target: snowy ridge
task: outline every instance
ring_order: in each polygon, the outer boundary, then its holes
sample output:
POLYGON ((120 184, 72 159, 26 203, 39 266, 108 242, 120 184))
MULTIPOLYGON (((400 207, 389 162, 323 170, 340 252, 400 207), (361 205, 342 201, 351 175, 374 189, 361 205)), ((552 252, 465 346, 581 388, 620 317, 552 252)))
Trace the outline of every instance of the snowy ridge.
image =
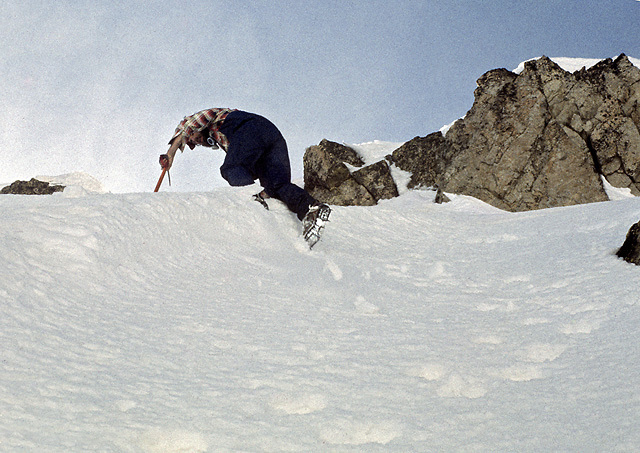
POLYGON ((128 452, 217 451, 630 451, 640 446, 637 424, 640 416, 639 269, 614 257, 630 225, 640 220, 639 198, 517 214, 503 212, 469 197, 454 197, 450 204, 434 205, 432 192, 412 191, 374 207, 336 207, 323 239, 311 253, 300 236, 298 220, 274 200, 270 212, 251 200, 252 187, 203 193, 95 194, 75 198, 12 196, 0 197, 0 340, 4 346, 0 371, 0 449, 4 451, 123 451, 128 452))
MULTIPOLYGON (((551 57, 550 59, 564 70, 572 73, 581 70, 582 68, 589 69, 604 59, 584 58, 558 57, 551 57)), ((520 63, 517 68, 513 70, 514 73, 519 74, 524 70, 524 66, 526 62, 539 59, 541 57, 536 57, 520 63)), ((630 62, 636 67, 640 68, 640 59, 627 56, 630 62)))

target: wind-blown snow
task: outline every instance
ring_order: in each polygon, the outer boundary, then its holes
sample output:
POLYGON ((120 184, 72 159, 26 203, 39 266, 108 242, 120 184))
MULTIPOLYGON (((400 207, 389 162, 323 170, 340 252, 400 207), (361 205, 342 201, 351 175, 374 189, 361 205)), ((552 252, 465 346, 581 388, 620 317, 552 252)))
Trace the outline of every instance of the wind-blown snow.
MULTIPOLYGON (((558 65, 564 70, 572 73, 580 70, 583 68, 588 69, 600 62, 603 59, 583 58, 559 57, 551 57, 550 59, 558 65)), ((524 70, 524 64, 528 61, 535 60, 541 57, 537 57, 520 63, 517 68, 512 71, 518 74, 524 70)), ((631 57, 627 57, 633 65, 640 68, 640 59, 631 57)))
POLYGON ((206 193, 104 194, 0 197, 0 341, 2 345, 0 376, 0 451, 122 451, 126 452, 233 451, 632 451, 640 448, 640 349, 638 345, 640 269, 614 257, 630 225, 640 220, 640 198, 516 214, 503 212, 471 198, 459 196, 443 206, 432 203, 433 192, 411 191, 373 207, 336 207, 323 239, 311 253, 300 236, 298 220, 274 199, 268 212, 250 198, 256 187, 239 189, 225 188, 206 193))

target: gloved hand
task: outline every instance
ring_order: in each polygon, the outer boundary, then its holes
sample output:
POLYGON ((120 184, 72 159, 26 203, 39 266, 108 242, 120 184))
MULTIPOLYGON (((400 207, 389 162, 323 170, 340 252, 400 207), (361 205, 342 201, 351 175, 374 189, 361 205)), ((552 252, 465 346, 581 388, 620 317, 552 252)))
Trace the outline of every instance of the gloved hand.
POLYGON ((161 154, 159 160, 160 165, 162 169, 168 169, 169 167, 169 158, 168 154, 161 154))

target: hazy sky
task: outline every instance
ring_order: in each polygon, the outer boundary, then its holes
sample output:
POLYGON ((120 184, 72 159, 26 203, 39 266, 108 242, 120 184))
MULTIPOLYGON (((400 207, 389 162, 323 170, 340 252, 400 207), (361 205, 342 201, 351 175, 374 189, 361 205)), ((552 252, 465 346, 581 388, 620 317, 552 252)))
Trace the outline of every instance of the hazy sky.
MULTIPOLYGON (((81 171, 92 174, 113 192, 151 191, 160 173, 158 158, 182 117, 208 107, 231 107, 259 113, 274 121, 288 140, 295 177, 301 177, 303 149, 325 138, 339 142, 404 141, 433 132, 465 114, 472 104, 475 81, 487 70, 499 67, 514 69, 521 61, 538 56, 604 58, 624 53, 640 58, 640 2, 633 0, 565 0, 431 1, 427 0, 295 1, 266 0, 206 1, 67 1, 3 0, 0 4, 0 182, 81 171)), ((221 152, 200 148, 179 155, 172 170, 173 190, 205 190, 225 184, 218 171, 224 156, 221 152)))

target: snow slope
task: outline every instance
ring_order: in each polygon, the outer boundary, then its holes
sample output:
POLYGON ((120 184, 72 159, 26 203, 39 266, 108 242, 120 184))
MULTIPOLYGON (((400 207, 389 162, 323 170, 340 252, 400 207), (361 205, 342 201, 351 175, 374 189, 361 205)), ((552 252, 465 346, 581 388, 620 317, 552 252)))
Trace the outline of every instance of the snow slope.
POLYGON ((639 269, 614 257, 630 225, 640 220, 640 198, 630 198, 604 203, 515 214, 502 212, 469 197, 453 197, 451 204, 435 205, 432 191, 412 191, 374 207, 336 207, 322 242, 310 253, 300 236, 298 220, 275 200, 269 212, 250 199, 256 187, 219 189, 208 193, 102 194, 0 197, 0 341, 2 345, 0 376, 0 450, 61 452, 296 451, 637 451, 640 447, 639 269))

